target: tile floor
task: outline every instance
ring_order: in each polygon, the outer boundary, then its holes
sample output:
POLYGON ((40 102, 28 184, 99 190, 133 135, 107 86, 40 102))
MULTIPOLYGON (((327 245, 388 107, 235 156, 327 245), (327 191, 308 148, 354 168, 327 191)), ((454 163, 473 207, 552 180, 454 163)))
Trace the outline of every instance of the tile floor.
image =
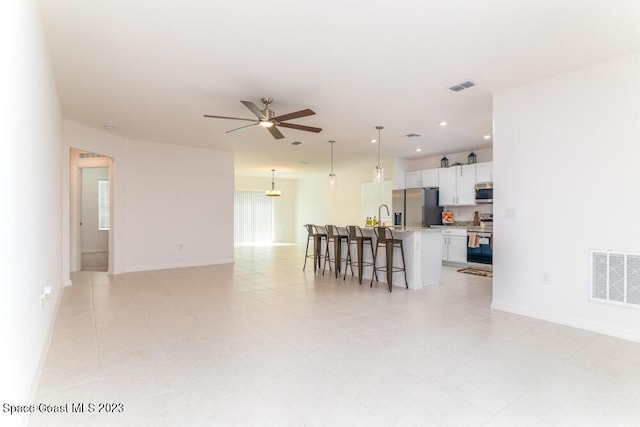
POLYGON ((81 265, 83 271, 108 271, 108 252, 93 252, 89 253, 81 253, 81 265))
POLYGON ((396 287, 391 295, 383 284, 371 289, 348 276, 346 281, 301 270, 304 248, 299 246, 237 247, 235 264, 117 275, 83 272, 73 275, 73 286, 65 290, 35 402, 51 403, 123 403, 123 413, 36 414, 30 418, 30 426, 329 426, 557 426, 640 425, 640 344, 490 309, 492 279, 458 273, 452 268, 444 268, 442 284, 413 292, 396 287))

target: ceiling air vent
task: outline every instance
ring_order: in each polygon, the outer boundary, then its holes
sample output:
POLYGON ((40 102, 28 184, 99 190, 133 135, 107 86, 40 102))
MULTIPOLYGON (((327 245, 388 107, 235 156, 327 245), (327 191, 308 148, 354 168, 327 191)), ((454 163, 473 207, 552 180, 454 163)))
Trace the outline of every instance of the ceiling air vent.
POLYGON ((409 138, 417 138, 422 136, 421 134, 415 133, 410 133, 405 135, 402 137, 409 138))
POLYGON ((296 146, 299 145, 300 145, 304 142, 299 141, 295 141, 290 144, 296 146))
POLYGON ((449 90, 456 92, 459 92, 465 89, 471 88, 472 87, 476 85, 474 82, 470 81, 467 81, 460 83, 450 87, 449 90))

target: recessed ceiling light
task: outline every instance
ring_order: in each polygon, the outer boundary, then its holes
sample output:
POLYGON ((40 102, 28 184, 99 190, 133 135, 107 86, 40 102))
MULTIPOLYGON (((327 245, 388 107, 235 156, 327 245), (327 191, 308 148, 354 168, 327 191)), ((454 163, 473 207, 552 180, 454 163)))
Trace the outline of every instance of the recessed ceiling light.
POLYGON ((416 152, 421 152, 422 151, 421 148, 416 148, 416 152))
POLYGON ((491 135, 484 135, 484 139, 487 140, 491 139, 491 135))
POLYGON ((371 139, 370 143, 371 142, 373 144, 377 142, 377 140, 375 139, 371 139))
POLYGON ((447 122, 446 121, 443 121, 439 122, 439 125, 443 127, 446 126, 447 126, 447 122))

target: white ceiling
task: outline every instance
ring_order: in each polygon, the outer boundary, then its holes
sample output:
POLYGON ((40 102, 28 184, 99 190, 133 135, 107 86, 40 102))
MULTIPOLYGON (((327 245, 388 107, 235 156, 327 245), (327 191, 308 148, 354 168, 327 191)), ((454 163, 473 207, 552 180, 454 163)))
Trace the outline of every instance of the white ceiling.
POLYGON ((482 136, 492 133, 492 93, 640 50, 640 0, 399 0, 394 2, 375 0, 238 0, 228 1, 204 0, 40 0, 64 117, 95 127, 114 126, 111 132, 129 138, 235 151, 237 174, 268 176, 274 167, 280 177, 298 177, 310 172, 329 171, 329 140, 335 140, 335 172, 360 162, 375 167, 378 147, 369 141, 377 136, 376 125, 383 125, 381 150, 387 166, 391 157, 416 158, 491 146, 482 136), (323 128, 320 134, 280 128, 286 139, 276 140, 259 126, 228 134, 224 132, 245 123, 201 117, 205 114, 253 118, 239 100, 254 101, 259 107, 262 96, 275 98, 271 107, 278 115, 311 107, 317 115, 290 121, 323 128), (471 79, 477 86, 455 94, 447 87, 471 79), (412 140, 402 136, 414 132, 423 136, 412 140), (443 119, 449 123, 445 128, 438 125, 443 119))

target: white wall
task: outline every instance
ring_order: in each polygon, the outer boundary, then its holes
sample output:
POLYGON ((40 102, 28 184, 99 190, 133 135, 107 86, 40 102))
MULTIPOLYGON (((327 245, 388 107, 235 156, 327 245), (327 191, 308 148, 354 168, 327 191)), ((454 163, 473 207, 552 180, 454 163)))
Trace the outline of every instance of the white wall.
MULTIPOLYGON (((110 156, 113 160, 111 183, 113 203, 112 229, 110 233, 110 249, 114 255, 110 259, 110 272, 114 273, 233 262, 233 153, 214 150, 125 139, 113 134, 64 120, 65 160, 68 166, 65 171, 63 187, 66 201, 70 201, 69 182, 69 151, 74 148, 110 156)), ((67 251, 70 237, 69 210, 63 216, 67 251)))
MULTIPOLYGON (((305 242, 307 238, 307 233, 303 226, 308 223, 323 225, 331 224, 343 227, 347 225, 359 225, 364 226, 364 220, 362 216, 362 184, 371 181, 374 165, 370 167, 364 166, 356 166, 346 170, 339 169, 335 170, 338 182, 337 188, 331 189, 328 185, 328 174, 320 174, 304 178, 297 181, 296 225, 297 242, 305 242)), ((393 178, 393 168, 385 168, 385 176, 389 179, 393 178)), ((378 214, 375 212, 370 215, 378 214)))
MULTIPOLYGON (((296 231, 294 227, 295 222, 296 202, 297 197, 296 192, 296 180, 278 178, 276 170, 275 183, 275 189, 283 191, 281 197, 273 197, 274 209, 273 228, 274 226, 274 242, 281 243, 292 243, 296 241, 296 231)), ((271 188, 271 177, 235 176, 235 191, 264 191, 271 188)))
MULTIPOLYGON (((439 168, 441 159, 446 155, 437 155, 439 156, 434 156, 417 159, 405 160, 404 163, 406 171, 415 171, 419 170, 439 168)), ((472 150, 476 155, 478 163, 485 162, 489 162, 493 160, 493 148, 480 148, 472 150)), ((468 162, 468 156, 471 152, 471 150, 467 151, 446 154, 450 164, 457 162, 465 164, 468 162)))
POLYGON ((84 167, 82 170, 82 223, 81 232, 82 245, 81 252, 86 253, 104 252, 108 251, 108 230, 99 230, 99 193, 98 188, 100 180, 108 180, 109 176, 109 169, 105 167, 84 167))
POLYGON ((493 307, 640 341, 640 311, 588 302, 589 248, 640 251, 640 204, 638 199, 640 144, 640 55, 636 54, 500 93, 494 97, 494 173, 496 185, 495 220, 494 294, 493 307), (550 272, 550 285, 541 285, 541 272, 550 272))
POLYGON ((127 186, 125 198, 125 243, 127 250, 125 269, 131 271, 213 264, 233 262, 233 198, 234 178, 233 153, 207 149, 127 140, 125 180, 127 186))
MULTIPOLYGON (((60 124, 61 114, 35 2, 30 0, 4 0, 0 5, 0 119, 0 198, 2 205, 0 212, 0 341, 0 402, 17 404, 31 402, 48 342, 56 308, 62 292, 61 225, 61 166, 62 141, 60 124), (40 303, 41 290, 47 283, 53 287, 52 299, 40 303)), ((20 425, 26 422, 26 417, 0 413, 0 425, 20 425)))

